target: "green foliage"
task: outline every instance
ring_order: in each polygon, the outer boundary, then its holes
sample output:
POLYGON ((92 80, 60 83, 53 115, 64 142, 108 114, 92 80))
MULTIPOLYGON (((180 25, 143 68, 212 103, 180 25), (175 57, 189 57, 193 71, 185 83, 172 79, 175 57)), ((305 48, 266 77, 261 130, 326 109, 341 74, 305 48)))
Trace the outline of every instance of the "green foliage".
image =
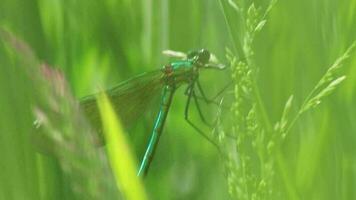
MULTIPOLYGON (((79 112, 75 99, 97 91, 98 85, 108 88, 139 73, 157 69, 169 61, 160 53, 167 49, 183 51, 205 47, 218 56, 221 62, 231 66, 230 70, 220 73, 202 72, 200 76, 202 84, 208 96, 212 96, 232 78, 234 84, 224 95, 218 108, 213 104, 201 104, 208 119, 218 118, 218 124, 214 131, 218 133, 222 155, 215 148, 186 123, 183 116, 186 99, 183 88, 177 91, 163 134, 148 176, 143 182, 149 199, 355 199, 356 153, 355 149, 356 91, 356 58, 349 47, 356 39, 356 0, 306 0, 290 1, 260 0, 164 0, 152 1, 102 0, 53 1, 39 0, 26 1, 16 0, 0 0, 0 27, 12 32, 31 46, 26 48, 17 38, 10 39, 2 34, 0 44, 0 165, 0 199, 122 199, 121 189, 117 189, 115 179, 104 148, 95 146, 97 138, 79 112), (41 119, 34 125, 40 125, 41 131, 33 128, 34 118, 41 119)), ((126 132, 138 161, 142 156, 156 111, 153 107, 148 115, 143 115, 136 126, 126 132)), ((194 107, 190 113, 195 123, 207 132, 212 131, 201 122, 194 107)))
MULTIPOLYGON (((261 6, 258 10, 253 2, 249 4, 245 1, 228 1, 229 5, 234 9, 243 23, 239 27, 245 31, 234 33, 233 37, 239 38, 243 41, 240 46, 242 50, 235 55, 231 50, 227 49, 226 55, 232 69, 232 78, 234 81, 233 95, 234 99, 231 109, 232 130, 219 120, 219 126, 220 136, 232 135, 234 139, 233 143, 230 142, 231 138, 227 137, 223 137, 220 141, 222 146, 226 147, 224 153, 225 162, 229 192, 233 199, 302 199, 307 196, 313 196, 314 194, 307 191, 303 186, 298 188, 294 182, 293 171, 287 169, 286 159, 281 152, 287 135, 300 117, 307 111, 318 106, 325 97, 333 93, 338 86, 346 79, 346 75, 339 75, 341 66, 349 56, 355 46, 355 42, 349 47, 343 55, 338 58, 322 77, 310 93, 305 99, 297 112, 293 115, 293 103, 294 95, 290 96, 285 104, 280 120, 271 129, 270 120, 266 114, 265 104, 261 98, 260 93, 260 86, 257 84, 260 70, 259 66, 255 64, 255 53, 253 43, 256 33, 262 30, 267 21, 266 17, 276 2, 271 0, 263 15, 259 14, 263 9, 261 6)), ((227 23, 230 27, 229 21, 228 19, 227 23)), ((219 114, 224 115, 221 111, 219 114)))

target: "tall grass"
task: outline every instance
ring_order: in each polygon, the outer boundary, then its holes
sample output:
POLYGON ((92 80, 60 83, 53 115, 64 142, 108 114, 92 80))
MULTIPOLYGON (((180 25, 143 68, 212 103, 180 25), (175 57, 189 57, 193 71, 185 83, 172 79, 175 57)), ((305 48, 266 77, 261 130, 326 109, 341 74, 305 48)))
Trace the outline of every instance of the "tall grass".
MULTIPOLYGON (((224 13, 226 23, 229 28, 233 50, 227 49, 227 57, 233 70, 232 77, 235 83, 232 91, 234 99, 231 109, 231 115, 232 127, 224 125, 219 119, 220 143, 225 147, 225 162, 229 192, 233 199, 298 199, 311 198, 324 199, 328 196, 309 189, 310 183, 317 180, 306 179, 303 184, 297 182, 297 168, 289 167, 287 162, 296 162, 285 157, 283 151, 286 139, 292 131, 296 123, 303 127, 303 114, 310 110, 315 109, 329 95, 333 93, 346 78, 340 70, 345 61, 351 54, 356 44, 356 40, 346 50, 329 68, 304 99, 299 107, 295 105, 293 93, 288 99, 285 104, 279 120, 273 125, 266 108, 266 104, 261 97, 259 83, 260 68, 257 64, 254 44, 255 35, 259 33, 268 22, 267 16, 277 1, 271 0, 269 4, 256 6, 255 2, 245 1, 219 1, 224 13), (231 23, 233 17, 237 17, 240 23, 237 27, 231 23), (231 135, 235 139, 231 144, 231 135)), ((308 175, 317 178, 317 169, 308 175)), ((294 134, 302 134, 303 129, 298 129, 294 134)), ((301 151, 296 154, 305 153, 301 151)), ((316 127, 321 127, 315 124, 316 127)))
MULTIPOLYGON (((143 182, 148 198, 155 199, 355 199, 356 156, 354 145, 356 141, 355 111, 356 79, 355 57, 349 47, 355 41, 356 29, 356 0, 303 0, 293 1, 245 0, 176 0, 140 1, 114 0, 44 1, 0 0, 0 25, 28 43, 33 51, 18 51, 2 39, 0 45, 0 199, 110 199, 123 198, 122 188, 116 182, 112 166, 118 160, 108 158, 105 149, 95 147, 96 136, 79 114, 75 99, 96 91, 98 83, 108 88, 138 73, 157 69, 168 61, 160 52, 166 49, 184 51, 207 47, 223 63, 232 67, 221 74, 202 72, 200 76, 203 87, 210 97, 223 85, 231 79, 235 82, 233 89, 226 92, 217 113, 213 105, 202 105, 208 119, 218 117, 220 122, 217 130, 223 152, 223 157, 185 122, 183 116, 186 99, 183 89, 177 91, 164 131, 148 176, 143 182), (34 129, 34 104, 36 117, 42 120, 42 130, 53 134, 47 134, 34 129), (232 99, 230 112, 225 109, 232 99)), ((140 159, 153 123, 154 114, 144 115, 131 130, 126 130, 135 158, 140 159)), ((207 132, 211 131, 200 123, 197 113, 192 109, 193 120, 207 132)))

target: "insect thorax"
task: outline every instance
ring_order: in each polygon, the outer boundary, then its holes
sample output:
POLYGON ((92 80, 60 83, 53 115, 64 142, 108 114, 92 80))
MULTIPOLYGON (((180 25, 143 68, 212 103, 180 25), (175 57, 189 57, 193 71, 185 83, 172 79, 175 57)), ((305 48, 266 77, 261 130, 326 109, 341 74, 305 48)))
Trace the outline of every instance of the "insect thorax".
POLYGON ((188 61, 177 61, 179 62, 175 62, 165 65, 162 69, 165 78, 164 79, 166 83, 167 84, 172 86, 175 88, 179 87, 181 84, 185 83, 189 83, 195 79, 196 78, 198 74, 197 69, 193 64, 192 62, 188 61))

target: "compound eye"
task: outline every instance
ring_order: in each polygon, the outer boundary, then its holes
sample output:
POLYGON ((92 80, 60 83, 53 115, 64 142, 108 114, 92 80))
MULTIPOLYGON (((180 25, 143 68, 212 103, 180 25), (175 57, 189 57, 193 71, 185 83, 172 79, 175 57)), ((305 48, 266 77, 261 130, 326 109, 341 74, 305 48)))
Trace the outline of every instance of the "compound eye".
POLYGON ((189 53, 188 51, 187 57, 188 59, 192 59, 199 54, 198 53, 197 51, 190 51, 189 53))
POLYGON ((199 58, 198 59, 201 63, 205 63, 204 64, 209 62, 210 57, 210 53, 209 51, 205 49, 201 49, 198 54, 199 58))

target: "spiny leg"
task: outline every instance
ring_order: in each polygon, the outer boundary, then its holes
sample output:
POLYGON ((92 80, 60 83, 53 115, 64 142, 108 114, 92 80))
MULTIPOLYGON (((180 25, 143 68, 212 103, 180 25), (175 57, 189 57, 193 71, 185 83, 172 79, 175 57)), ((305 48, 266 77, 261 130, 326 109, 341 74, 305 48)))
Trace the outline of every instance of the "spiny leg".
MULTIPOLYGON (((194 92, 194 96, 195 100, 197 103, 197 99, 201 99, 205 101, 207 104, 211 104, 212 103, 218 106, 221 106, 221 104, 216 102, 215 99, 223 93, 233 82, 231 81, 220 90, 213 98, 209 99, 206 96, 204 90, 203 90, 199 81, 199 78, 196 82, 195 80, 194 83, 197 82, 198 88, 203 97, 196 96, 196 95, 193 89, 194 88, 194 84, 189 85, 186 90, 185 93, 188 97, 186 106, 185 111, 185 118, 188 123, 202 135, 213 144, 216 146, 218 145, 212 141, 211 140, 208 136, 201 131, 198 127, 189 120, 188 115, 189 106, 191 97, 193 92, 194 92)), ((203 122, 207 120, 203 120, 204 117, 202 117, 203 115, 200 108, 198 104, 196 103, 197 107, 199 114, 201 117, 203 122)), ((236 137, 229 134, 226 134, 226 136, 232 139, 237 139, 236 137)), ((204 123, 210 127, 212 126, 206 123, 204 123)), ((217 122, 216 119, 214 124, 216 125, 217 122)))
POLYGON ((209 104, 213 104, 217 106, 221 106, 220 105, 219 103, 215 101, 207 102, 206 99, 201 96, 195 95, 195 97, 199 100, 203 100, 205 103, 209 104))
POLYGON ((189 116, 189 110, 190 102, 192 95, 192 88, 194 87, 194 83, 189 86, 187 91, 189 92, 186 105, 185 107, 185 111, 184 116, 185 114, 185 119, 198 133, 206 139, 217 148, 220 153, 221 153, 221 151, 217 143, 216 143, 212 140, 201 130, 192 122, 190 121, 189 116))
MULTIPOLYGON (((200 83, 199 79, 197 79, 196 84, 197 82, 198 89, 202 97, 197 96, 194 90, 192 91, 195 102, 200 115, 202 119, 202 121, 206 121, 204 118, 204 117, 200 108, 200 106, 198 102, 198 99, 202 99, 203 100, 208 104, 215 104, 216 106, 225 108, 227 107, 222 106, 221 102, 219 103, 215 101, 217 97, 218 97, 231 85, 232 81, 230 82, 226 85, 212 98, 211 99, 207 98, 207 97, 200 83)), ((215 126, 217 121, 215 119, 215 123, 214 121, 213 124, 204 123, 207 125, 212 128, 215 126)))
POLYGON ((185 91, 185 95, 189 96, 193 96, 200 118, 205 125, 211 128, 213 128, 214 125, 208 123, 204 116, 202 111, 198 100, 198 96, 196 96, 196 94, 194 90, 194 85, 189 85, 185 91))
MULTIPOLYGON (((227 88, 225 88, 221 91, 219 91, 218 95, 214 96, 212 99, 208 99, 205 95, 205 94, 201 87, 197 86, 200 88, 198 88, 200 93, 204 93, 202 95, 204 96, 199 96, 195 94, 195 98, 199 100, 203 100, 205 103, 209 104, 213 104, 217 106, 221 106, 222 105, 218 102, 214 100, 227 88)), ((189 91, 190 87, 188 87, 184 94, 188 96, 189 95, 189 91)))
MULTIPOLYGON (((214 104, 218 106, 220 105, 219 103, 215 101, 211 101, 206 98, 205 95, 205 93, 203 97, 201 96, 199 96, 195 94, 195 98, 199 100, 203 100, 205 103, 210 104, 214 104)), ((191 95, 190 94, 190 90, 192 89, 191 86, 188 86, 185 91, 184 94, 187 96, 191 95)))
POLYGON ((226 90, 233 82, 231 81, 222 88, 216 95, 211 98, 208 98, 205 93, 199 81, 198 79, 197 84, 199 92, 202 96, 196 96, 197 98, 202 100, 208 104, 212 104, 226 108, 226 107, 223 106, 218 102, 216 100, 222 93, 226 91, 226 90))
MULTIPOLYGON (((200 80, 197 80, 197 84, 199 91, 201 94, 202 95, 202 99, 208 104, 212 103, 216 104, 215 99, 221 95, 233 82, 234 81, 231 81, 226 85, 212 98, 211 99, 207 98, 207 97, 199 81, 200 80)), ((234 139, 236 139, 236 137, 228 134, 225 135, 228 137, 234 139)), ((221 104, 218 104, 218 106, 221 106, 221 104)))
POLYGON ((218 103, 214 101, 216 100, 216 98, 220 96, 233 82, 234 81, 231 81, 222 88, 216 95, 211 98, 208 98, 205 93, 203 89, 199 80, 197 80, 197 84, 199 91, 201 94, 203 99, 208 103, 214 103, 212 102, 218 103))
POLYGON ((193 97, 196 107, 198 111, 198 113, 202 122, 206 125, 211 128, 213 128, 214 125, 213 124, 209 124, 205 118, 202 112, 199 102, 195 93, 194 88, 192 88, 192 90, 191 94, 193 97))

